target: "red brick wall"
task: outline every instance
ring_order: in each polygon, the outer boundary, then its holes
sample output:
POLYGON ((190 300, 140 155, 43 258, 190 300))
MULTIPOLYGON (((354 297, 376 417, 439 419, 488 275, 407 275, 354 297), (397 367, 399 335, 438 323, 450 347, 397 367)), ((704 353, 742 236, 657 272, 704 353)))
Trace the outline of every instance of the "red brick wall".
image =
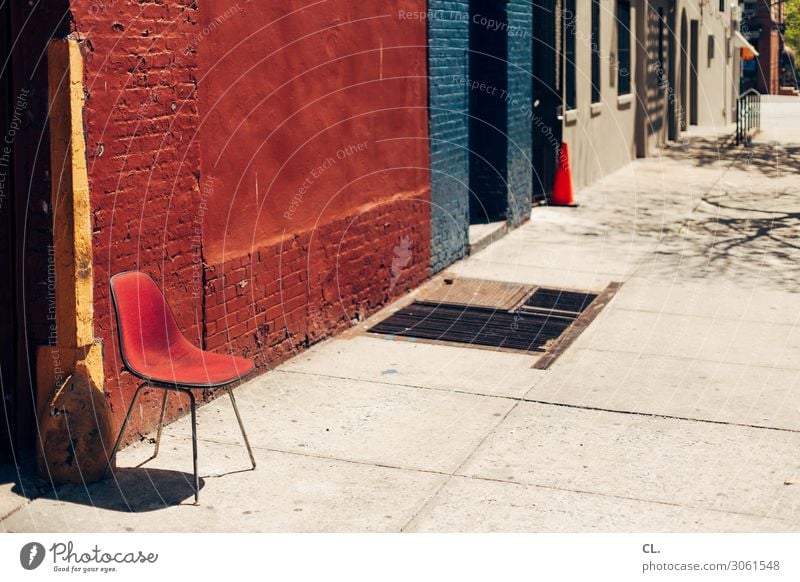
POLYGON ((311 344, 361 321, 390 300, 419 285, 429 274, 430 240, 430 190, 425 186, 420 192, 398 197, 303 233, 289 235, 280 241, 219 265, 209 266, 206 272, 206 328, 208 349, 223 350, 229 345, 238 353, 254 358, 260 368, 270 367, 306 348, 311 344))
POLYGON ((198 41, 202 79, 200 84, 202 180, 214 182, 208 200, 209 211, 203 218, 204 251, 209 264, 219 264, 281 239, 285 232, 296 233, 342 218, 362 206, 377 203, 402 192, 416 192, 428 181, 426 31, 425 20, 401 19, 400 14, 425 11, 425 0, 331 0, 304 8, 287 0, 248 3, 237 0, 216 0, 200 7, 202 28, 198 41))
POLYGON ((425 20, 402 18, 401 14, 425 11, 425 0, 333 0, 306 8, 285 0, 263 3, 220 0, 201 9, 201 181, 208 210, 202 218, 204 256, 206 260, 206 335, 209 350, 233 346, 237 352, 256 358, 259 365, 272 364, 368 315, 427 276, 430 257, 430 191, 427 104, 426 29, 425 20))
MULTIPOLYGON (((228 41, 247 38, 236 18, 243 9, 286 12, 272 4, 241 3, 197 4, 191 1, 72 0, 73 28, 83 39, 87 95, 85 118, 94 233, 96 335, 105 341, 106 389, 119 424, 138 382, 122 369, 108 288, 110 275, 133 268, 151 273, 162 286, 184 332, 197 345, 219 351, 231 350, 255 358, 262 368, 356 322, 428 276, 430 207, 427 136, 424 22, 397 23, 397 9, 423 9, 423 0, 401 0, 387 4, 371 0, 367 9, 339 0, 310 17, 318 28, 330 20, 333 26, 287 52, 282 66, 268 65, 270 87, 308 66, 309 59, 336 59, 329 51, 359 49, 370 56, 356 58, 289 91, 298 98, 316 98, 345 82, 343 97, 321 104, 298 123, 288 120, 284 140, 264 150, 262 161, 264 186, 297 143, 349 116, 358 118, 331 130, 311 151, 299 151, 286 181, 271 189, 266 222, 253 221, 252 192, 236 188, 240 179, 252 176, 237 163, 252 154, 251 143, 239 136, 226 148, 234 157, 212 162, 211 155, 232 133, 218 134, 219 125, 207 124, 213 87, 224 88, 231 72, 229 67, 212 67, 197 55, 228 33, 228 41), (338 159, 315 183, 314 191, 290 219, 282 215, 312 167, 348 145, 366 143, 365 149, 338 159), (366 18, 364 10, 389 17, 376 18, 371 25, 337 29, 336 21, 366 18), (226 17, 231 29, 223 34, 225 24, 208 20, 229 5, 237 9, 226 17), (364 73, 368 88, 352 87, 364 73)), ((238 106, 245 96, 258 96, 265 88, 263 71, 240 80, 238 96, 213 107, 220 119, 239 123, 238 106)), ((155 426, 161 392, 146 397, 126 440, 155 426)), ((275 117, 267 108, 243 124, 245 134, 259 140, 275 117)), ((309 26, 309 18, 278 28, 284 43, 309 26)), ((186 410, 186 400, 173 396, 170 417, 186 410)), ((233 55, 231 63, 247 63, 252 54, 233 55)))
MULTIPOLYGON (((85 84, 87 95, 85 113, 88 164, 94 228, 95 323, 96 335, 105 341, 106 387, 116 419, 120 423, 137 383, 129 374, 123 373, 112 319, 108 283, 111 274, 136 268, 152 274, 163 287, 185 333, 197 343, 201 329, 202 300, 190 292, 197 270, 193 268, 193 223, 199 201, 199 151, 196 135, 198 123, 197 96, 197 54, 189 48, 198 25, 196 5, 192 0, 163 0, 158 3, 126 0, 72 0, 73 29, 84 39, 85 84)), ((152 427, 157 418, 155 398, 146 398, 142 415, 134 415, 132 433, 152 427)))

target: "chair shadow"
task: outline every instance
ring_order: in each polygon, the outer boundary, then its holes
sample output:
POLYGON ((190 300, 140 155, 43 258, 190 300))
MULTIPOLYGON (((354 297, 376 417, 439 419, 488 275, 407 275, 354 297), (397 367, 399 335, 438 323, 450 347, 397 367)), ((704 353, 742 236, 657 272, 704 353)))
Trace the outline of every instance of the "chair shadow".
MULTIPOLYGON (((27 499, 48 499, 122 512, 149 512, 187 503, 194 504, 193 474, 177 471, 142 467, 114 469, 106 479, 88 485, 70 484, 54 486, 38 476, 28 467, 23 467, 17 470, 11 465, 0 467, 0 483, 14 482, 11 492, 27 499)), ((205 486, 205 480, 200 477, 200 490, 205 486)))

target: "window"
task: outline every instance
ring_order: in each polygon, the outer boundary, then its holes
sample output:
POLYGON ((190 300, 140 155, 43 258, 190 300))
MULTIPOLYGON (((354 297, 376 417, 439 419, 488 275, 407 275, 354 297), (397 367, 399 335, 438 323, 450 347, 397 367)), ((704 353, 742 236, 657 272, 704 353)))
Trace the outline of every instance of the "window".
POLYGON ((719 11, 721 12, 725 12, 726 6, 726 0, 719 0, 719 11))
POLYGON ((591 70, 592 92, 592 103, 596 103, 601 101, 601 78, 600 31, 600 4, 601 0, 592 0, 591 27, 591 70))
POLYGON ((631 4, 630 0, 617 0, 617 69, 618 95, 625 95, 631 93, 631 45, 630 36, 631 4))
POLYGON ((564 7, 564 13, 562 21, 564 27, 565 57, 565 103, 567 111, 577 108, 576 90, 576 0, 565 0, 564 7))

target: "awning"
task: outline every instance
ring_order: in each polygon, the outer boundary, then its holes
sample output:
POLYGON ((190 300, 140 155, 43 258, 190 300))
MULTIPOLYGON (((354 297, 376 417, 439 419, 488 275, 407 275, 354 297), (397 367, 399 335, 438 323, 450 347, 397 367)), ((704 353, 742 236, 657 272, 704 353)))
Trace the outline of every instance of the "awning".
POLYGON ((745 60, 751 60, 759 55, 759 53, 751 43, 742 35, 740 31, 734 31, 734 36, 733 38, 735 45, 742 49, 742 58, 745 60))

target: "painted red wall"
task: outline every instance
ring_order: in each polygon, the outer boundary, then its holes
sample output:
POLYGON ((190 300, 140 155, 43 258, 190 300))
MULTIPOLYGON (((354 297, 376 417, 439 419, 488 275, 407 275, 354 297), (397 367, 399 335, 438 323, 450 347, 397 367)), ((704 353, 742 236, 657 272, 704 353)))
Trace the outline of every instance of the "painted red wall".
POLYGON ((237 352, 257 358, 260 365, 276 362, 327 335, 353 324, 428 276, 430 201, 427 119, 426 23, 403 15, 425 10, 424 0, 368 1, 327 0, 300 9, 293 2, 246 3, 222 0, 201 9, 203 27, 200 40, 201 190, 207 209, 202 218, 203 250, 206 263, 206 342, 211 350, 232 346, 237 352))
POLYGON ((279 239, 286 233, 298 233, 347 215, 364 206, 399 194, 419 192, 427 183, 426 23, 399 18, 401 13, 425 9, 425 1, 329 0, 297 9, 298 3, 285 1, 243 3, 238 0, 219 0, 201 7, 200 66, 202 181, 214 184, 208 197, 209 211, 204 219, 204 255, 213 265, 279 239))
MULTIPOLYGON (((351 2, 328 0, 292 15, 289 2, 163 0, 154 4, 127 0, 71 0, 72 30, 83 39, 86 93, 85 121, 94 234, 95 329, 105 343, 106 390, 119 424, 138 382, 122 369, 107 283, 113 274, 133 268, 151 273, 162 286, 182 329, 194 344, 219 351, 233 351, 256 358, 260 365, 274 362, 352 324, 427 277, 430 252, 425 23, 398 18, 399 12, 425 9, 421 0, 351 2)), ((153 428, 157 420, 160 392, 146 396, 126 440, 153 428)), ((186 401, 175 396, 169 415, 186 410, 186 401)))
MULTIPOLYGON (((193 221, 199 204, 199 146, 194 136, 199 123, 197 104, 197 54, 188 48, 197 28, 197 9, 193 0, 164 0, 158 3, 143 3, 126 0, 71 0, 72 29, 83 39, 84 73, 86 92, 85 122, 93 227, 96 336, 104 340, 106 389, 119 426, 138 382, 122 368, 113 324, 108 282, 111 274, 136 268, 152 274, 164 289, 185 334, 199 346, 202 337, 202 293, 192 295, 192 282, 202 280, 202 268, 194 263, 193 221)), ((160 393, 145 396, 141 413, 134 415, 129 440, 139 431, 150 430, 157 419, 160 393)), ((174 396, 173 416, 188 403, 174 396)))

